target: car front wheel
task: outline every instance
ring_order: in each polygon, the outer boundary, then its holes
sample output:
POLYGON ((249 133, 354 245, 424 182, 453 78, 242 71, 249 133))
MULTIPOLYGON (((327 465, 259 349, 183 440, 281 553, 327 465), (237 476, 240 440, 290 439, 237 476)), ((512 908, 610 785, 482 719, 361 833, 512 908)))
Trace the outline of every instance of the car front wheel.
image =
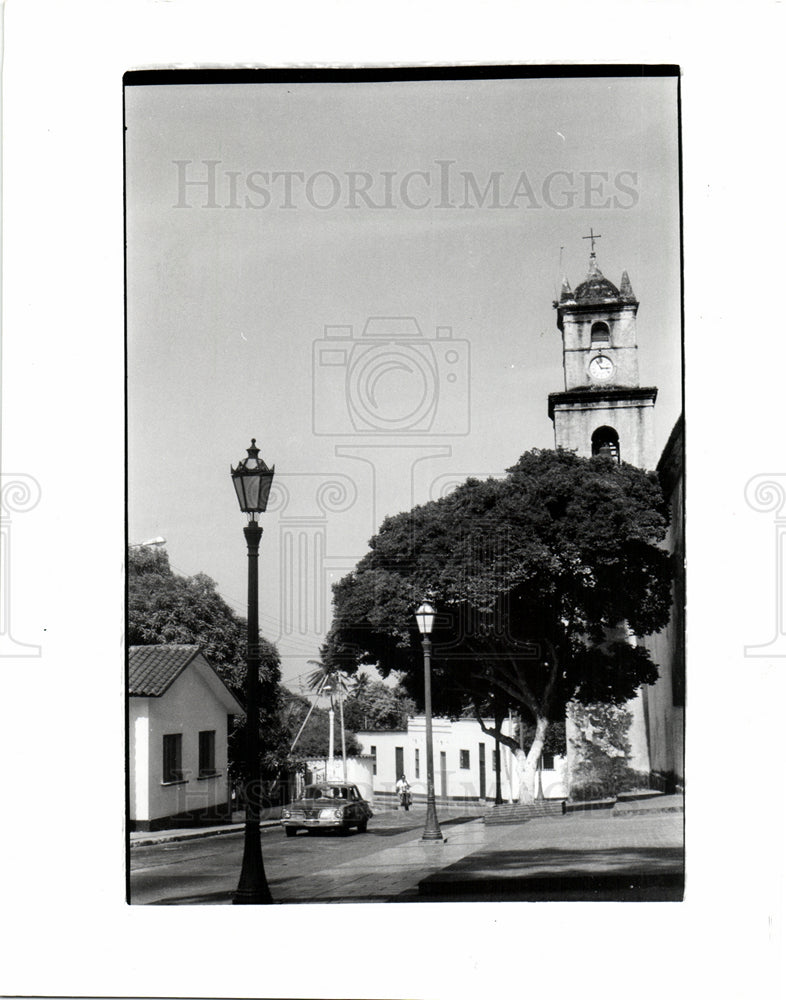
POLYGON ((294 837, 298 830, 294 827, 289 826, 285 827, 286 837, 294 837))
POLYGON ((359 833, 363 833, 367 832, 368 821, 365 820, 357 824, 357 829, 359 833))

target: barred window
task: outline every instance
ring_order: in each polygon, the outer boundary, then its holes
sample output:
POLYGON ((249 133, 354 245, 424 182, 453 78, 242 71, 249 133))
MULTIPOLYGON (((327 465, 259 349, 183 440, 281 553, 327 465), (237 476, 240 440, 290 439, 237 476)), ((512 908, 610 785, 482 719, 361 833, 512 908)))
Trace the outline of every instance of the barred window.
POLYGON ((163 782, 172 782, 182 780, 183 775, 182 768, 182 734, 168 734, 163 736, 163 782))
POLYGON ((214 775, 216 771, 215 754, 215 731, 199 731, 199 776, 205 776, 214 775))

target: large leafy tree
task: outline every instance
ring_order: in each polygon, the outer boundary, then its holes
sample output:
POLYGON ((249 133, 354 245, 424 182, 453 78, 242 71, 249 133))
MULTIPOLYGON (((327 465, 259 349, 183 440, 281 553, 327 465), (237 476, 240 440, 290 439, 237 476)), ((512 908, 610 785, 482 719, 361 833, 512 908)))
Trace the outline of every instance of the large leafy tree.
MULTIPOLYGON (((187 578, 172 571, 165 549, 132 546, 128 553, 128 640, 131 645, 176 643, 197 645, 241 703, 245 701, 247 621, 235 613, 217 591, 215 582, 203 572, 187 578)), ((273 772, 286 763, 286 733, 280 725, 280 660, 277 648, 260 634, 260 719, 262 766, 267 773, 273 772)), ((242 773, 244 760, 243 719, 238 719, 236 729, 230 738, 230 769, 236 778, 242 773)))
POLYGON ((662 547, 668 516, 656 475, 604 457, 581 458, 570 452, 536 450, 525 453, 502 480, 469 480, 447 496, 386 520, 357 568, 334 587, 335 617, 326 652, 334 665, 348 671, 373 663, 384 677, 396 670, 410 694, 423 703, 422 643, 412 613, 426 596, 439 612, 433 634, 432 684, 435 710, 456 716, 470 705, 484 731, 512 749, 520 766, 522 799, 531 798, 536 768, 551 721, 563 721, 568 702, 621 704, 632 697, 640 685, 655 682, 658 672, 646 649, 630 641, 628 629, 640 637, 661 629, 669 619, 670 557, 662 547), (512 709, 535 729, 527 752, 516 739, 483 720, 492 697, 497 721, 512 709))
POLYGON ((366 674, 360 673, 364 681, 355 686, 345 704, 345 721, 348 729, 355 731, 362 730, 399 730, 406 729, 408 717, 416 713, 416 703, 401 686, 392 687, 384 682, 370 680, 366 674))

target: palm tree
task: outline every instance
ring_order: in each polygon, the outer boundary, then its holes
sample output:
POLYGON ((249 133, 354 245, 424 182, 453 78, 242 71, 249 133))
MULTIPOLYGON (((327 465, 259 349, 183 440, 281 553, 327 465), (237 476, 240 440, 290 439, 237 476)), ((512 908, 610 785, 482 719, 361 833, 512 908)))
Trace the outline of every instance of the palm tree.
POLYGON ((314 671, 306 678, 306 684, 309 689, 319 694, 328 694, 330 699, 330 731, 329 754, 329 767, 332 767, 333 757, 333 724, 335 699, 338 701, 340 718, 343 774, 344 781, 347 782, 346 744, 344 723, 343 704, 344 697, 352 691, 352 685, 345 673, 325 662, 323 653, 323 660, 308 660, 309 664, 315 667, 314 671))

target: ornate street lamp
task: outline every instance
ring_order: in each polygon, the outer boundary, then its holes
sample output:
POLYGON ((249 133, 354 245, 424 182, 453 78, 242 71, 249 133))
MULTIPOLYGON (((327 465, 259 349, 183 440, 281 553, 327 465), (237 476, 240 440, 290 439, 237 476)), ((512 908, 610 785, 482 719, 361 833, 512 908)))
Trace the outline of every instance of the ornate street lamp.
POLYGON ((422 840, 428 842, 443 842, 444 838, 441 832, 436 812, 434 780, 431 692, 430 661, 431 657, 431 641, 430 636, 435 616, 434 610, 430 604, 424 602, 415 613, 418 628, 422 636, 424 660, 424 688, 426 727, 427 804, 426 819, 422 840))
POLYGON ((267 904, 273 902, 266 878, 262 856, 260 832, 261 806, 260 802, 259 723, 259 676, 260 659, 258 613, 258 558, 260 542, 263 530, 257 522, 258 515, 266 510, 275 468, 268 468, 261 458, 253 438, 247 456, 231 472, 241 511, 248 515, 248 523, 244 529, 248 555, 247 677, 246 682, 246 761, 244 850, 240 879, 233 900, 234 904, 267 904))

